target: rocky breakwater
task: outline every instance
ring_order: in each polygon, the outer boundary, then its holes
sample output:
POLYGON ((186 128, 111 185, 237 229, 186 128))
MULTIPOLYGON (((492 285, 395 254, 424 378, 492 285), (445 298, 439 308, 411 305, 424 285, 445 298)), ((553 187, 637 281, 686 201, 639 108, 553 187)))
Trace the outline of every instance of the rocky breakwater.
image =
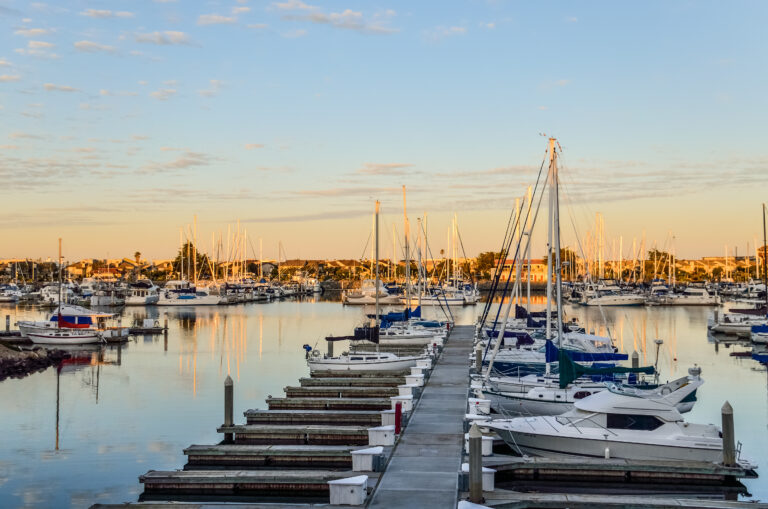
POLYGON ((9 378, 20 378, 35 372, 43 370, 50 366, 58 364, 64 359, 70 356, 66 351, 36 347, 30 350, 21 350, 0 345, 0 381, 9 378))

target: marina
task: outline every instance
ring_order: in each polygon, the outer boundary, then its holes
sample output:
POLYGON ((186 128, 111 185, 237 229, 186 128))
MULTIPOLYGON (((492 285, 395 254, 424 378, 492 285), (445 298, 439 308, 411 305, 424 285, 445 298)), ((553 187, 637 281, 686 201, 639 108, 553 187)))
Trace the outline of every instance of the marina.
MULTIPOLYGON (((139 336, 122 345, 119 365, 115 346, 105 346, 104 361, 92 360, 61 371, 62 401, 75 402, 75 407, 63 405, 59 450, 55 448, 53 432, 26 420, 31 402, 14 399, 3 432, 25 434, 26 446, 3 449, 3 457, 31 453, 43 462, 37 466, 53 478, 51 490, 44 489, 24 470, 6 479, 3 502, 14 506, 26 486, 58 504, 67 505, 87 491, 88 503, 137 502, 143 489, 137 478, 149 469, 172 471, 188 463, 217 461, 263 465, 266 461, 297 465, 307 462, 307 438, 324 468, 334 463, 349 472, 349 459, 332 459, 369 446, 367 434, 357 431, 382 425, 381 409, 391 409, 390 398, 330 397, 288 397, 283 388, 373 388, 379 391, 405 385, 407 374, 365 372, 336 374, 316 372, 310 377, 301 346, 314 331, 318 319, 324 329, 340 334, 359 323, 359 310, 342 306, 338 295, 246 307, 197 308, 169 316, 168 350, 164 346, 163 336, 139 336), (218 444, 226 431, 244 431, 253 426, 249 441, 258 442, 260 435, 282 440, 280 444, 243 443, 252 449, 233 450, 234 460, 219 460, 222 451, 210 444, 218 444), (230 428, 221 428, 222 384, 228 373, 236 380, 234 406, 242 417, 230 428), (91 472, 93 457, 101 461, 103 486, 115 486, 106 491, 83 481, 85 472, 91 472), (159 417, 156 423, 145 422, 132 416, 151 406, 159 417), (181 401, 165 414, 160 410, 167 396, 181 401), (295 398, 304 408, 277 409, 280 403, 295 398), (110 429, 122 420, 132 423, 117 437, 110 429), (156 383, 166 387, 166 394, 148 400, 156 383), (343 409, 328 407, 330 399, 352 402, 343 409), (100 370, 98 404, 93 385, 96 371, 100 370), (365 400, 382 401, 370 409, 359 409, 365 400), (314 317, 302 326, 299 316, 314 317), (282 435, 273 435, 278 426, 284 430, 282 435), (309 429, 320 431, 319 435, 306 434, 309 429), (354 445, 338 443, 350 439, 354 445)), ((658 366, 673 378, 684 366, 698 363, 708 381, 689 417, 694 421, 719 423, 720 406, 727 398, 734 407, 737 440, 753 459, 764 457, 768 452, 759 436, 760 423, 768 413, 768 377, 762 365, 748 357, 731 357, 729 352, 744 348, 743 343, 707 336, 705 308, 650 307, 605 310, 621 351, 637 349, 642 363, 654 358, 655 346, 647 331, 668 338, 661 349, 658 366), (733 391, 733 387, 753 387, 750 391, 733 391)), ((455 483, 455 500, 459 500, 459 472, 469 379, 471 340, 462 346, 455 335, 446 342, 442 356, 457 348, 449 377, 454 387, 435 384, 436 394, 429 390, 441 368, 439 362, 421 394, 423 405, 406 425, 402 440, 427 441, 412 452, 398 445, 399 453, 428 459, 426 450, 439 454, 421 427, 443 427, 456 437, 449 451, 456 463, 434 461, 441 474, 455 483), (447 418, 447 397, 453 397, 458 407, 452 424, 447 418)), ((55 374, 51 369, 27 378, 2 382, 0 392, 23 388, 50 402, 50 413, 54 412, 55 374)), ((566 307, 566 313, 599 333, 602 317, 597 307, 566 307)), ((754 500, 768 496, 761 477, 741 479, 754 500)), ((507 475, 500 463, 516 465, 506 452, 486 458, 485 465, 507 475)), ((17 317, 35 318, 36 309, 3 308, 17 317)), ((417 459, 404 455, 401 472, 413 472, 417 459)), ((123 320, 130 323, 138 308, 126 308, 123 320)), ((469 311, 461 319, 471 326, 474 316, 469 311)), ((500 476, 496 487, 505 483, 500 476)), ((500 498, 499 491, 488 497, 500 498)))
POLYGON ((765 146, 765 24, 768 2, 667 0, 654 2, 330 2, 321 0, 96 2, 0 0, 6 50, 0 53, 0 466, 0 509, 620 509, 768 509, 768 152, 765 146))

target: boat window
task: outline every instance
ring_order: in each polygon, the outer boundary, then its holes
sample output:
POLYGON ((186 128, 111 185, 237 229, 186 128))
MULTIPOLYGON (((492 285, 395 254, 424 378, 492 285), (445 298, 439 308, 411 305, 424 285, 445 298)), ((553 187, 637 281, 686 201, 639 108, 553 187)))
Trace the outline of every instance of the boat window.
POLYGON ((575 400, 582 399, 586 397, 591 395, 591 392, 587 391, 576 391, 578 392, 574 393, 573 397, 575 400))
POLYGON ((538 394, 539 398, 543 398, 544 397, 543 394, 539 394, 539 396, 538 394))
POLYGON ((361 357, 350 357, 350 360, 365 360, 361 357))
POLYGON ((614 414, 607 414, 607 428, 651 431, 656 429, 661 426, 664 423, 654 416, 644 415, 614 414))

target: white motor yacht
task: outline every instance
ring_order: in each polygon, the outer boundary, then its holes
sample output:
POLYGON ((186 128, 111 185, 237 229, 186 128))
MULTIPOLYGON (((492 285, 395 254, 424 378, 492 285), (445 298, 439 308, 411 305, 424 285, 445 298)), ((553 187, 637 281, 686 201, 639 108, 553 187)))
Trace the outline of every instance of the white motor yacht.
POLYGON ((552 457, 564 456, 604 457, 645 460, 689 460, 715 462, 722 461, 722 440, 718 426, 687 423, 673 403, 662 397, 640 397, 629 390, 615 386, 609 389, 576 401, 573 409, 559 416, 522 417, 510 419, 486 421, 478 424, 493 430, 511 447, 519 453, 552 457))
POLYGON ((720 305, 720 297, 709 293, 706 288, 696 287, 687 287, 682 294, 671 294, 658 300, 658 304, 671 306, 720 305))
POLYGON ((390 295, 386 288, 380 280, 378 286, 374 280, 367 279, 362 281, 360 289, 353 289, 347 290, 342 293, 342 303, 345 305, 375 305, 378 292, 378 300, 380 305, 393 304, 397 304, 400 300, 399 296, 394 296, 390 295))
POLYGON ((165 286, 160 292, 160 296, 157 305, 166 306, 184 306, 207 305, 218 305, 220 302, 220 296, 211 294, 207 290, 195 288, 189 281, 183 280, 178 281, 168 281, 165 286))
POLYGON ((143 279, 135 283, 130 284, 128 294, 125 298, 125 305, 151 305, 156 304, 159 300, 159 295, 158 288, 150 279, 143 279))

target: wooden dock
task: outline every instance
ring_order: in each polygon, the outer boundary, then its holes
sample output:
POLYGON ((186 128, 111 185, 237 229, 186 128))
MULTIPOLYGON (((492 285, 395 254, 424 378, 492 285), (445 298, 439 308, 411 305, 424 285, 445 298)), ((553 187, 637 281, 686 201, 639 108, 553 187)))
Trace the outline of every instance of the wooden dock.
POLYGON ((468 360, 473 348, 474 326, 457 326, 453 330, 434 368, 411 417, 408 425, 396 446, 385 472, 371 497, 368 507, 386 509, 405 507, 434 508, 447 508, 456 507, 458 495, 458 476, 462 455, 464 430, 463 423, 466 412, 469 383, 469 369, 468 360))

